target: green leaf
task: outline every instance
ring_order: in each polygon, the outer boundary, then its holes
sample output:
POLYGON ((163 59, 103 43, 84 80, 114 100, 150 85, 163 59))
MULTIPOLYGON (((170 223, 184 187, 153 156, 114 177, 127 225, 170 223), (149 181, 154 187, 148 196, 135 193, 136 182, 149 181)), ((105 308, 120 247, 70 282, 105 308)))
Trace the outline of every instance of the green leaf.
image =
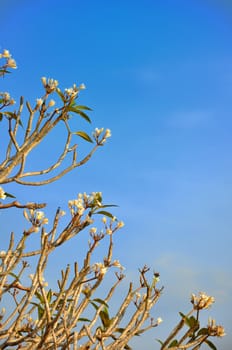
POLYGON ((75 105, 75 108, 77 108, 81 110, 87 110, 92 111, 92 109, 86 106, 82 105, 75 105))
POLYGON ((10 74, 11 72, 4 69, 2 69, 1 68, 0 73, 5 74, 6 73, 10 74))
POLYGON ((108 328, 110 325, 111 321, 109 315, 108 310, 105 306, 104 309, 100 311, 99 315, 101 319, 102 323, 104 327, 104 328, 108 328))
POLYGON ((190 328, 195 328, 193 329, 199 328, 199 323, 197 319, 193 316, 192 315, 189 319, 188 317, 188 323, 190 328))
POLYGON ((33 302, 29 303, 37 307, 38 311, 38 319, 41 319, 44 313, 44 310, 40 304, 33 302))
POLYGON ((90 322, 92 321, 86 318, 79 318, 78 321, 83 322, 90 322))
POLYGON ((99 306, 94 303, 95 302, 90 301, 91 305, 97 310, 99 309, 99 306))
POLYGON ((44 312, 44 310, 39 304, 38 309, 38 317, 39 321, 43 316, 44 312))
POLYGON ((202 335, 207 335, 209 333, 208 328, 202 328, 198 331, 197 336, 202 335))
POLYGON ((47 294, 47 298, 49 305, 51 302, 52 294, 52 290, 50 288, 47 294))
POLYGON ((135 335, 136 336, 140 336, 143 332, 144 334, 144 330, 140 330, 136 332, 135 335))
POLYGON ((93 143, 93 141, 90 136, 86 133, 82 131, 76 131, 78 132, 73 132, 73 134, 80 136, 80 137, 89 142, 93 143))
POLYGON ((122 333, 124 333, 122 332, 126 329, 124 328, 117 328, 116 327, 115 332, 122 333))
POLYGON ((178 345, 178 341, 175 339, 169 344, 168 348, 170 348, 174 347, 178 345))
POLYGON ((105 307, 109 308, 108 304, 103 300, 99 298, 95 298, 94 300, 93 298, 93 301, 101 304, 107 306, 105 307))
POLYGON ((40 303, 43 304, 44 304, 44 299, 42 295, 37 291, 36 290, 35 295, 37 298, 38 300, 39 298, 40 303))
POLYGON ((40 305, 40 304, 33 302, 31 302, 29 303, 37 307, 37 309, 40 305))
POLYGON ((163 343, 160 339, 159 339, 154 339, 161 344, 162 347, 163 343))
POLYGON ((76 108, 76 105, 75 107, 71 106, 69 106, 68 109, 68 111, 73 112, 78 114, 82 117, 87 121, 90 123, 91 123, 91 119, 86 115, 88 114, 86 114, 82 111, 80 109, 76 108))
POLYGON ((72 100, 70 104, 70 107, 75 107, 76 105, 76 101, 74 100, 72 100))
POLYGON ((200 325, 199 324, 195 317, 193 316, 192 316, 189 318, 185 315, 183 313, 179 312, 180 315, 183 319, 186 325, 190 328, 196 328, 200 325))
POLYGON ((16 198, 16 197, 9 193, 5 192, 6 197, 12 198, 16 198))
POLYGON ((217 350, 216 346, 210 341, 209 340, 205 340, 205 343, 213 350, 217 350))
POLYGON ((108 217, 112 219, 113 219, 114 216, 109 212, 107 211, 102 210, 102 211, 95 212, 94 214, 100 214, 108 217))
POLYGON ((101 208, 114 207, 118 207, 118 205, 110 204, 106 205, 101 205, 101 208))

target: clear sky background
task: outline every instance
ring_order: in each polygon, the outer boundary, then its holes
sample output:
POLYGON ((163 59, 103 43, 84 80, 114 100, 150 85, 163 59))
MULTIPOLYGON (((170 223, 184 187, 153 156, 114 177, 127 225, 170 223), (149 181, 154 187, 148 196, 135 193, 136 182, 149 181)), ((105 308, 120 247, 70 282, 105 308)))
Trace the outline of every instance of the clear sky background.
MULTIPOLYGON (((1 91, 9 90, 16 99, 22 94, 32 102, 42 95, 41 76, 56 78, 64 89, 75 83, 85 83, 87 89, 81 93, 80 103, 91 107, 92 126, 84 125, 87 131, 103 126, 112 130, 112 137, 104 148, 100 149, 88 165, 75 171, 56 183, 42 188, 27 188, 13 185, 3 187, 7 192, 14 193, 20 201, 30 200, 47 201, 48 205, 47 213, 50 219, 58 206, 67 209, 66 203, 80 192, 102 191, 105 202, 119 204, 113 213, 127 223, 115 239, 115 255, 125 267, 129 278, 136 278, 137 269, 145 264, 161 274, 161 285, 165 286, 164 294, 154 312, 154 317, 161 317, 165 321, 156 329, 133 341, 134 349, 159 350, 156 338, 164 338, 178 319, 178 311, 186 312, 190 305, 188 301, 192 292, 204 291, 216 297, 216 304, 204 315, 213 317, 225 326, 228 336, 216 342, 219 350, 230 350, 232 342, 232 280, 231 276, 232 172, 231 158, 232 140, 232 7, 229 2, 204 0, 126 0, 108 1, 104 0, 28 1, 0 0, 0 50, 8 48, 18 63, 18 69, 12 75, 1 81, 1 91)), ((60 267, 79 258, 78 250, 85 250, 88 233, 80 243, 68 243, 49 268, 48 278, 52 279, 60 267)), ((12 212, 1 212, 3 246, 11 229, 20 235, 19 228, 24 222, 20 212, 15 213, 15 222, 12 223, 12 212)), ((51 157, 59 146, 61 134, 56 135, 31 159, 32 165, 51 157)))

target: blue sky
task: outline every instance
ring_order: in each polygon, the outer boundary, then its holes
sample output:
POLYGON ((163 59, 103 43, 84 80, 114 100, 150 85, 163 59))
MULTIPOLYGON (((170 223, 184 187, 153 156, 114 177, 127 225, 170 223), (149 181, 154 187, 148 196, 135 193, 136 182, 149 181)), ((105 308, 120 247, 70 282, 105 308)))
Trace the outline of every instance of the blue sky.
MULTIPOLYGON (((22 201, 27 199, 43 201, 45 197, 48 204, 47 213, 52 216, 58 206, 65 207, 68 200, 75 197, 78 192, 102 191, 106 202, 119 204, 114 213, 127 223, 116 239, 115 254, 127 269, 128 276, 134 278, 137 269, 145 263, 160 272, 165 291, 157 308, 157 315, 165 320, 158 330, 134 341, 135 350, 146 346, 146 350, 159 349, 154 339, 166 335, 176 319, 178 311, 187 311, 190 292, 204 291, 215 296, 216 302, 209 314, 225 325, 228 336, 217 343, 220 350, 229 350, 232 342, 231 313, 232 281, 231 277, 232 171, 231 161, 232 61, 232 7, 223 1, 146 0, 142 1, 71 0, 61 1, 23 1, 3 0, 0 6, 1 11, 0 49, 9 48, 19 67, 12 75, 1 81, 1 91, 9 90, 16 99, 22 94, 31 102, 42 95, 41 76, 56 78, 64 89, 75 83, 85 83, 87 89, 81 93, 80 102, 91 107, 92 127, 81 123, 88 131, 101 126, 112 129, 112 137, 104 148, 99 151, 87 166, 77 170, 50 186, 34 189, 12 185, 5 189, 14 193, 22 201)), ((50 140, 49 153, 45 147, 31 159, 32 165, 52 154, 59 146, 59 137, 55 136, 50 140)), ((76 257, 76 248, 70 242, 55 262, 56 269, 76 257)), ((13 230, 8 224, 11 213, 1 213, 6 232, 13 230)), ((16 218, 21 221, 21 214, 16 213, 16 218)))

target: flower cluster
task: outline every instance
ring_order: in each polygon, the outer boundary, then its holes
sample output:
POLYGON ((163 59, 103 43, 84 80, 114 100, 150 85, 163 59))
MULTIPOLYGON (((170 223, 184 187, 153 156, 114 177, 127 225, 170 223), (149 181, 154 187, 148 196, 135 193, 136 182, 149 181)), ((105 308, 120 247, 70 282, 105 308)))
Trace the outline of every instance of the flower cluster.
POLYGON ((85 210, 85 209, 92 208, 97 208, 102 206, 102 193, 100 192, 93 192, 89 195, 88 195, 85 193, 79 193, 77 199, 71 200, 69 200, 68 205, 72 216, 76 215, 77 214, 81 216, 82 216, 85 210))
POLYGON ((108 268, 102 263, 95 263, 92 267, 92 271, 94 272, 96 276, 104 276, 107 271, 108 268))
POLYGON ((56 89, 58 85, 58 81, 50 78, 47 79, 46 77, 42 77, 41 80, 45 89, 47 93, 48 94, 52 93, 56 89))
POLYGON ((3 199, 3 201, 6 197, 6 195, 4 190, 1 186, 0 188, 0 199, 3 199))
POLYGON ((198 297, 194 294, 192 294, 191 298, 191 302, 193 305, 195 310, 207 309, 208 308, 215 302, 215 298, 211 296, 206 295, 204 292, 200 292, 198 297))
POLYGON ((78 196, 78 198, 73 200, 69 200, 68 205, 69 208, 72 216, 76 215, 77 214, 81 216, 82 216, 86 208, 85 200, 85 196, 83 194, 79 193, 78 196))
POLYGON ((75 83, 74 85, 73 83, 73 86, 69 88, 67 88, 65 89, 66 97, 68 98, 75 99, 78 94, 80 90, 84 90, 86 88, 84 84, 80 84, 78 88, 75 83))
POLYGON ((6 63, 2 66, 3 70, 5 70, 9 68, 16 69, 17 67, 16 62, 12 57, 9 51, 9 50, 4 49, 2 53, 0 53, 0 58, 4 58, 6 59, 6 63))
POLYGON ((210 336, 213 336, 222 337, 226 335, 224 328, 220 325, 216 325, 216 321, 213 319, 209 318, 208 325, 208 331, 210 336))
POLYGON ((101 144, 105 143, 107 138, 111 137, 111 130, 109 129, 104 130, 104 128, 95 128, 94 133, 93 131, 93 136, 95 140, 97 143, 98 144, 103 145, 101 144))
POLYGON ((110 218, 110 221, 108 225, 107 223, 107 219, 104 215, 102 218, 102 221, 105 226, 105 228, 106 234, 111 235, 117 230, 121 228, 125 225, 123 221, 118 221, 116 217, 114 216, 110 218))
POLYGON ((115 260, 111 263, 111 267, 112 266, 119 268, 121 270, 125 270, 125 269, 121 264, 119 260, 115 260))
POLYGON ((108 262, 106 258, 104 261, 104 263, 101 263, 101 262, 93 264, 91 269, 95 274, 95 276, 104 276, 106 273, 109 267, 115 267, 121 269, 119 270, 123 270, 125 269, 121 264, 119 261, 120 260, 115 260, 111 263, 108 262))
POLYGON ((23 213, 25 218, 30 222, 32 223, 32 226, 36 229, 33 231, 37 232, 39 229, 39 227, 45 224, 48 224, 48 218, 46 218, 44 213, 45 212, 41 211, 30 209, 29 212, 29 214, 25 209, 23 213))
POLYGON ((1 92, 0 95, 0 103, 1 103, 5 106, 7 106, 15 104, 15 100, 11 98, 9 93, 7 92, 1 92))

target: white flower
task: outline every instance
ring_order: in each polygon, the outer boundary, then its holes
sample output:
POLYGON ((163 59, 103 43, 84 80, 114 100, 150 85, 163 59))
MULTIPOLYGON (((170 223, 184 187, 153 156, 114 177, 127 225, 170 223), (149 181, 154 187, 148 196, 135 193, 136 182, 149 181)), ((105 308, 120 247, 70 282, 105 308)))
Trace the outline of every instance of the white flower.
POLYGON ((160 317, 158 317, 156 321, 157 325, 158 325, 163 322, 162 318, 160 317))
POLYGON ((111 235, 112 234, 112 230, 108 228, 106 231, 106 234, 111 235))
POLYGON ((4 190, 1 186, 0 188, 0 199, 3 199, 3 201, 6 197, 6 195, 4 190))

